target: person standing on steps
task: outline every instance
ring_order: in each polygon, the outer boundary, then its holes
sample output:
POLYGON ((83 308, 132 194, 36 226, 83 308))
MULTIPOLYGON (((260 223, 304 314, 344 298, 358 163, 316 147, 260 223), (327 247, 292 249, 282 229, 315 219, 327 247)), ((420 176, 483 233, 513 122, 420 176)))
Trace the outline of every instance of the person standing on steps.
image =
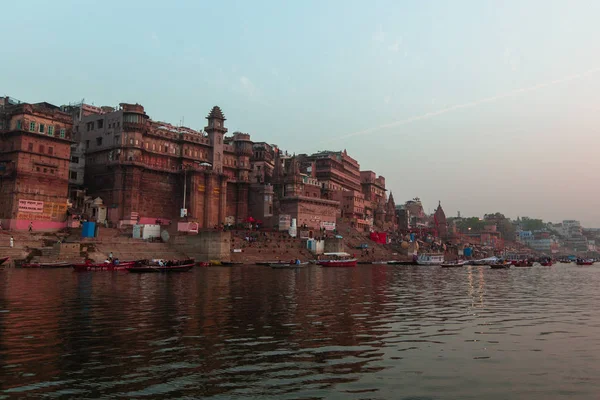
POLYGON ((33 222, 31 221, 29 225, 28 231, 30 232, 28 233, 32 233, 33 229, 33 222))
POLYGON ((14 239, 12 235, 10 238, 10 243, 9 241, 10 245, 10 248, 14 248, 14 239))

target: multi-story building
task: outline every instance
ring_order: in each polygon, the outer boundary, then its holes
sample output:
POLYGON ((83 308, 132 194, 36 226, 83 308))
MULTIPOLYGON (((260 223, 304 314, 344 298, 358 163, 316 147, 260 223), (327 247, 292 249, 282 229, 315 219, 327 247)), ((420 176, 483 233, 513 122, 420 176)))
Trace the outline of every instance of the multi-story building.
POLYGON ((67 113, 62 112, 59 107, 46 103, 38 103, 34 104, 22 103, 8 97, 0 98, 0 205, 0 220, 5 229, 25 230, 32 224, 34 230, 51 230, 66 227, 69 168, 72 127, 72 117, 67 113))
POLYGON ((224 126, 225 118, 220 108, 215 106, 207 117, 208 123, 203 132, 151 120, 141 105, 121 103, 119 110, 83 116, 78 124, 82 142, 86 148, 86 164, 85 185, 90 195, 101 198, 108 207, 108 221, 114 224, 151 223, 168 223, 184 214, 191 220, 198 222, 200 227, 213 227, 225 223, 238 223, 248 218, 248 195, 250 180, 252 145, 249 134, 236 133, 231 137, 225 138, 227 130, 224 126))
POLYGON ((382 176, 378 176, 374 171, 360 171, 361 188, 365 198, 365 213, 368 218, 373 218, 376 225, 381 225, 385 222, 387 215, 387 200, 385 184, 385 178, 382 176))
POLYGON ((306 174, 301 173, 299 160, 294 156, 284 165, 281 161, 278 151, 275 156, 275 167, 273 175, 274 183, 274 191, 276 214, 280 216, 287 216, 291 219, 295 219, 298 226, 316 230, 323 228, 328 230, 335 229, 337 213, 340 205, 339 201, 321 198, 321 184, 317 179, 306 174))
POLYGON ((298 157, 298 161, 304 165, 311 165, 311 173, 321 184, 324 196, 329 199, 333 198, 333 191, 354 190, 361 191, 360 170, 360 166, 358 162, 347 154, 346 150, 338 152, 326 151, 313 154, 309 156, 304 154, 298 157), (312 170, 314 165, 314 173, 312 170))
POLYGON ((276 147, 264 142, 253 143, 252 151, 254 151, 250 160, 252 169, 251 172, 251 183, 270 183, 272 179, 274 167, 274 160, 276 147))

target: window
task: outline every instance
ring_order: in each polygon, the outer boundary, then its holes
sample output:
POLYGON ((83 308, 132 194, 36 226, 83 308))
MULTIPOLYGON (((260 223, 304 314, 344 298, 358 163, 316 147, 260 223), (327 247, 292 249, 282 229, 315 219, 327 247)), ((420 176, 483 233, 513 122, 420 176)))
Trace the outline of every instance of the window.
POLYGON ((53 147, 50 147, 49 145, 48 149, 48 153, 49 155, 53 155, 53 147))
POLYGON ((55 169, 50 169, 51 174, 55 174, 55 169))
POLYGON ((35 122, 30 122, 29 127, 29 131, 34 132, 35 130, 35 122))
POLYGON ((198 152, 196 151, 194 151, 194 157, 198 157, 198 152))
POLYGON ((17 130, 21 130, 22 128, 22 122, 21 120, 17 120, 16 123, 16 128, 17 130))
POLYGON ((89 149, 90 145, 90 141, 88 140, 86 140, 86 149, 89 149))
POLYGON ((43 145, 39 145, 39 151, 40 153, 44 153, 44 151, 45 149, 43 145))
POLYGON ((77 172, 75 171, 70 171, 70 175, 69 178, 75 180, 77 180, 77 172))
POLYGON ((36 172, 40 172, 40 168, 38 167, 36 167, 36 172))
POLYGON ((135 143, 135 145, 138 146, 139 144, 139 142, 136 138, 135 143))
POLYGON ((39 133, 44 133, 45 131, 45 125, 40 123, 39 126, 39 133))
POLYGON ((148 149, 149 147, 149 143, 147 142, 146 141, 144 145, 145 149, 148 149))
POLYGON ((28 151, 33 152, 33 150, 34 146, 33 143, 28 143, 28 151))
POLYGON ((63 128, 61 128, 60 131, 60 138, 65 138, 66 134, 66 130, 63 128))
POLYGON ((156 149, 154 142, 152 145, 152 150, 155 151, 156 149))
POLYGON ((45 173, 49 172, 47 170, 47 168, 43 168, 43 172, 45 173))
POLYGON ((97 137, 96 140, 96 144, 99 146, 103 145, 102 144, 102 137, 97 137))
POLYGON ((79 157, 75 156, 72 156, 71 158, 71 162, 77 164, 79 164, 79 157))
POLYGON ((98 129, 104 128, 103 127, 103 122, 105 122, 101 119, 97 121, 97 125, 98 129))
POLYGON ((120 136, 118 135, 117 134, 114 138, 115 144, 119 145, 120 143, 120 136))
POLYGON ((47 134, 50 136, 53 136, 54 134, 54 126, 49 125, 48 128, 47 134))
POLYGON ((133 139, 130 139, 129 144, 132 145, 133 145, 133 139))

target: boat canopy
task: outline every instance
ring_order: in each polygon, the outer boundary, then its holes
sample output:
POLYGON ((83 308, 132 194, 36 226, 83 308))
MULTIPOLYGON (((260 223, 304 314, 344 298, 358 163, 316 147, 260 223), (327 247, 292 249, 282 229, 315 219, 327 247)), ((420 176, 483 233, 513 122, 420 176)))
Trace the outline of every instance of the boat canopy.
POLYGON ((484 258, 486 259, 475 260, 478 262, 489 262, 498 261, 499 259, 498 257, 492 256, 494 257, 484 258))
POLYGON ((350 254, 345 252, 333 252, 329 253, 323 253, 324 256, 350 256, 350 254))

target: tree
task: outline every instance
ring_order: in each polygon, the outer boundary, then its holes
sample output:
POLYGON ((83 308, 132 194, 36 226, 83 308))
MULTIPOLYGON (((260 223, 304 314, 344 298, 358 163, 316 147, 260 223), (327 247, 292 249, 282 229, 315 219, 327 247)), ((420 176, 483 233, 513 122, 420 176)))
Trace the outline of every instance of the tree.
POLYGON ((525 231, 532 231, 541 230, 546 228, 546 224, 540 219, 532 219, 527 217, 523 217, 521 220, 521 229, 525 231))

